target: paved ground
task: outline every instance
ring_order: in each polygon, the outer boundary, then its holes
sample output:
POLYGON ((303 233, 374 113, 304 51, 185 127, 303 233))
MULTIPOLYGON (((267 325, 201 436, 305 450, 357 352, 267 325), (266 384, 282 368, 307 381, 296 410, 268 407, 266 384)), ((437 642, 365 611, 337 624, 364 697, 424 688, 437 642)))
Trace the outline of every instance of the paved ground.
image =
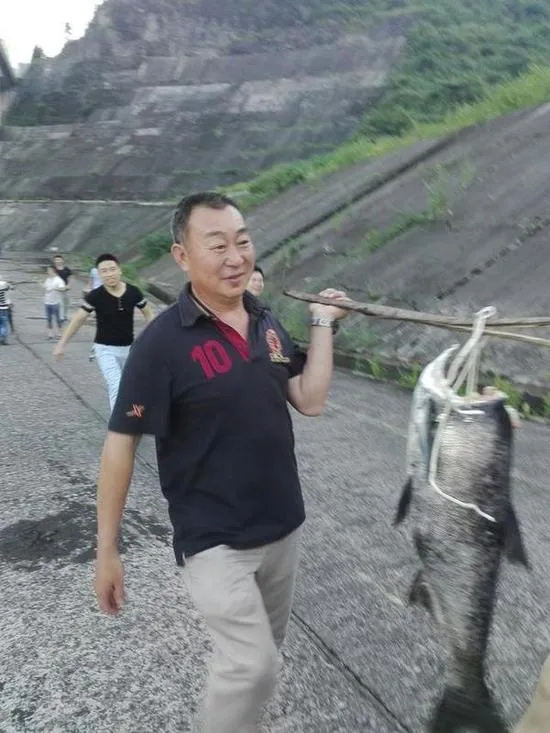
MULTIPOLYGON (((85 326, 68 348, 64 362, 53 365, 41 315, 40 288, 29 281, 40 276, 0 261, 0 273, 21 283, 15 293, 18 339, 0 350, 3 447, 0 468, 0 733, 178 733, 186 731, 202 680, 208 644, 204 628, 190 604, 172 556, 165 503, 158 486, 152 442, 146 439, 140 449, 124 526, 128 603, 121 619, 110 619, 99 614, 91 588, 94 535, 95 481, 108 411, 107 396, 96 366, 87 359, 92 330, 85 326)), ((309 515, 295 609, 285 650, 286 663, 278 695, 267 716, 266 733, 421 733, 442 684, 443 662, 433 626, 423 613, 406 608, 403 601, 416 566, 407 535, 390 527, 404 472, 405 433, 410 393, 337 372, 325 415, 315 420, 295 417, 299 461, 309 515)), ((532 691, 550 644, 550 580, 546 569, 550 546, 547 448, 550 430, 539 424, 524 424, 518 434, 515 480, 516 505, 533 566, 531 574, 506 566, 503 572, 488 662, 489 682, 511 722, 518 720, 532 691)))

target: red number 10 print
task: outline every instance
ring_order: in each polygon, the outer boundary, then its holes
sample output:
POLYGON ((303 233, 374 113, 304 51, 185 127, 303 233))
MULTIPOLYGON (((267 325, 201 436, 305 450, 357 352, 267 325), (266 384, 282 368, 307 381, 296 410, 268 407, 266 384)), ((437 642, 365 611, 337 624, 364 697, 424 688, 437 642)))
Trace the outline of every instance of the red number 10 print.
POLYGON ((208 379, 212 379, 216 374, 222 374, 228 372, 231 368, 232 364, 231 360, 223 346, 218 342, 214 340, 209 340, 201 346, 195 346, 191 352, 191 356, 194 361, 199 363, 205 375, 208 379))

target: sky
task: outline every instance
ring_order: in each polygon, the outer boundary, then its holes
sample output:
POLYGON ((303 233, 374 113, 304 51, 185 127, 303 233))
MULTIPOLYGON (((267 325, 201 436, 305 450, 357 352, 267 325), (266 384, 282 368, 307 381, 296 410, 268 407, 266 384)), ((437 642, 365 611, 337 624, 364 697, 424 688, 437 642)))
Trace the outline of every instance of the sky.
POLYGON ((29 63, 34 46, 40 46, 48 57, 57 55, 61 50, 65 42, 65 24, 70 23, 72 27, 72 38, 81 37, 93 16, 96 5, 102 4, 103 0, 0 0, 0 36, 7 50, 11 64, 15 68, 21 63, 29 63))

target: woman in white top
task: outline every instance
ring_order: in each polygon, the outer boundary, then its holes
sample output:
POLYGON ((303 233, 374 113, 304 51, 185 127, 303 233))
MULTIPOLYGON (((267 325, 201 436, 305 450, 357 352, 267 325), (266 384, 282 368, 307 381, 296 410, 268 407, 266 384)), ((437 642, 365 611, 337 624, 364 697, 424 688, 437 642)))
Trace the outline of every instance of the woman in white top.
POLYGON ((62 293, 66 288, 65 284, 62 278, 57 274, 52 266, 47 266, 47 277, 43 283, 43 287, 45 291, 44 301, 48 332, 48 339, 53 339, 54 335, 53 324, 55 319, 57 327, 57 334, 59 338, 62 325, 60 310, 62 293))

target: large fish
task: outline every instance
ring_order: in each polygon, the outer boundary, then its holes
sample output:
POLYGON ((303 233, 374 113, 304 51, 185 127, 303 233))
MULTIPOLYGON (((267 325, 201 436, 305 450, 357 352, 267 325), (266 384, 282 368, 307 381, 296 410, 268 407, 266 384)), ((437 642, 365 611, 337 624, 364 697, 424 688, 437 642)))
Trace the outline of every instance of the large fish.
POLYGON ((504 555, 512 562, 529 566, 511 498, 510 481, 513 441, 513 429, 504 393, 496 391, 466 399, 449 391, 444 371, 450 356, 457 347, 451 347, 425 367, 420 377, 413 396, 408 443, 408 479, 400 499, 394 523, 399 524, 409 513, 413 528, 413 540, 421 566, 410 588, 409 601, 424 606, 435 619, 448 655, 444 693, 430 723, 430 733, 507 733, 508 728, 494 702, 485 682, 485 658, 491 626, 501 559, 504 555))

